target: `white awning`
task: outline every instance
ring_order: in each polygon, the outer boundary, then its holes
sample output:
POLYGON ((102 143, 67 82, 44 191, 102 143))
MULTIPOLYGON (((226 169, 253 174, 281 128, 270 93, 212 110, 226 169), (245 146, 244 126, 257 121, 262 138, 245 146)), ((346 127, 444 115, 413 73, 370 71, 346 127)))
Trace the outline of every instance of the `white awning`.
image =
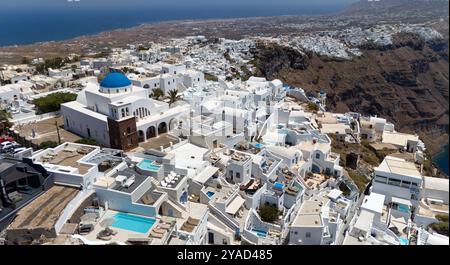
POLYGON ((216 173, 219 169, 219 168, 211 166, 209 166, 206 168, 201 172, 194 177, 193 180, 202 184, 203 184, 216 173))
POLYGON ((244 203, 245 201, 242 197, 238 196, 236 196, 233 200, 226 208, 226 213, 233 215, 235 215, 237 212, 241 207, 244 203))
POLYGON ((404 205, 408 206, 412 206, 411 202, 408 200, 395 197, 392 197, 392 202, 395 203, 404 205))

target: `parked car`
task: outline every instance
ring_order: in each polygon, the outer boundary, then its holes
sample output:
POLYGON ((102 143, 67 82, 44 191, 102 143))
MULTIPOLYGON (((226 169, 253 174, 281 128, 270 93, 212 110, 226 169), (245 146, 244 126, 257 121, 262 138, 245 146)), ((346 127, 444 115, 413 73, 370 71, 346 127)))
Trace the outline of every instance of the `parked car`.
POLYGON ((13 153, 16 154, 21 152, 27 149, 26 147, 17 147, 19 148, 15 148, 13 153))
POLYGON ((17 143, 13 141, 14 142, 9 141, 5 141, 0 144, 0 149, 3 151, 7 151, 7 150, 19 147, 21 146, 17 143))

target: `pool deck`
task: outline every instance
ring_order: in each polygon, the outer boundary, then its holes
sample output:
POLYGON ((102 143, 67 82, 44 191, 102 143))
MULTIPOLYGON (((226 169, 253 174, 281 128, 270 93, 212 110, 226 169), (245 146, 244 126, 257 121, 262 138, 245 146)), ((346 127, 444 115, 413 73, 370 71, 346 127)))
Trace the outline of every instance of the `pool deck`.
MULTIPOLYGON (((126 243, 129 238, 149 238, 150 233, 152 229, 150 229, 145 233, 140 233, 127 230, 114 227, 110 227, 118 233, 114 236, 112 236, 111 242, 113 242, 126 243)), ((113 216, 119 212, 112 210, 108 210, 105 214, 94 227, 93 231, 92 231, 88 234, 84 236, 86 239, 93 241, 98 241, 102 242, 102 240, 97 239, 97 234, 105 228, 101 226, 102 221, 108 218, 113 218, 113 216)), ((144 218, 148 218, 150 217, 146 217, 144 218)))

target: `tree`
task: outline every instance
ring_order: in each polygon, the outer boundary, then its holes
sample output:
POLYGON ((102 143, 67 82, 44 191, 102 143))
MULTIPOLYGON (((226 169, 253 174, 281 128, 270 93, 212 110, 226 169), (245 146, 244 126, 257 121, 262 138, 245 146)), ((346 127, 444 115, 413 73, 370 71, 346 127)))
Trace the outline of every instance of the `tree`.
POLYGON ((164 94, 164 92, 159 88, 155 88, 154 90, 153 88, 151 95, 150 95, 153 99, 157 100, 163 96, 164 94))
POLYGON ((173 90, 168 91, 169 104, 169 106, 176 102, 177 101, 181 99, 181 97, 182 96, 178 95, 178 91, 177 89, 173 89, 173 90))
POLYGON ((54 141, 50 140, 42 142, 39 146, 40 149, 54 148, 59 145, 58 144, 58 143, 54 141))
POLYGON ((53 93, 48 95, 44 97, 38 98, 33 100, 33 104, 36 105, 38 114, 47 113, 56 111, 60 110, 60 104, 76 100, 77 96, 78 95, 73 93, 67 92, 56 92, 58 93, 53 93))
POLYGON ((5 110, 1 109, 0 110, 0 133, 3 133, 7 128, 11 127, 12 124, 11 123, 9 120, 11 118, 11 114, 5 110))
POLYGON ((0 121, 7 121, 11 118, 11 114, 5 110, 1 109, 0 110, 0 121))
POLYGON ((278 218, 279 213, 277 207, 267 203, 260 207, 260 215, 262 220, 266 222, 270 222, 271 223, 277 220, 278 218))
POLYGON ((42 74, 46 73, 48 68, 57 69, 58 69, 64 66, 65 65, 65 61, 63 58, 57 57, 56 58, 48 59, 45 60, 45 62, 40 64, 36 66, 36 71, 41 74, 42 74))

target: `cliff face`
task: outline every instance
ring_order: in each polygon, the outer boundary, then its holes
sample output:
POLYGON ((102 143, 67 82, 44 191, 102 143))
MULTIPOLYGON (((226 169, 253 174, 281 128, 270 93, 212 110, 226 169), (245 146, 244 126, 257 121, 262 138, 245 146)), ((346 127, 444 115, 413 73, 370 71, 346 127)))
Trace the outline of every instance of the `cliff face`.
POLYGON ((438 151, 442 143, 448 141, 449 119, 449 76, 448 53, 448 40, 431 43, 427 43, 413 35, 400 35, 395 38, 393 45, 381 49, 373 47, 362 47, 364 56, 347 61, 338 61, 311 54, 293 54, 292 50, 281 51, 287 48, 268 46, 260 44, 255 53, 255 65, 259 73, 269 78, 278 78, 290 85, 301 87, 310 92, 326 91, 328 95, 327 108, 337 112, 356 111, 364 114, 384 116, 396 124, 397 130, 418 133, 426 143, 432 153, 438 151))

